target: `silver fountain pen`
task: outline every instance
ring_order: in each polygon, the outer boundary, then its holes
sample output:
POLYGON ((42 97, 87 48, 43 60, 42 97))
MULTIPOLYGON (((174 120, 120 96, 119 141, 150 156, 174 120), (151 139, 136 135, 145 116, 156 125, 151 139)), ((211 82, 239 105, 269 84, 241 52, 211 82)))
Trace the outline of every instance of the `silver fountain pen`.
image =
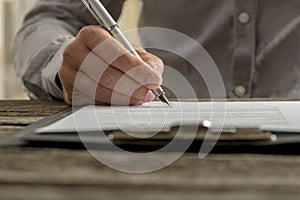
MULTIPOLYGON (((88 10, 98 22, 101 25, 115 37, 124 47, 138 58, 142 60, 142 59, 139 54, 138 54, 130 43, 124 35, 116 22, 105 8, 102 3, 98 0, 81 0, 82 2, 88 10)), ((153 92, 157 99, 159 99, 163 102, 171 106, 171 105, 168 99, 166 98, 165 93, 161 87, 158 88, 154 90, 150 90, 153 92)))

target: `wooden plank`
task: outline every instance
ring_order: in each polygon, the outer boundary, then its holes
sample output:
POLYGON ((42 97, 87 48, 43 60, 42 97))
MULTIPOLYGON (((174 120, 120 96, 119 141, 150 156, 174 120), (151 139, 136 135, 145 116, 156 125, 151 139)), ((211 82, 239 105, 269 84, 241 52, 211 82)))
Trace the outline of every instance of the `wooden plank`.
POLYGON ((24 117, 20 118, 22 117, 16 117, 18 116, 12 117, 7 116, 5 117, 0 117, 0 125, 12 126, 14 125, 18 126, 23 125, 25 126, 38 121, 39 120, 44 118, 43 116, 37 117, 24 117))
POLYGON ((121 188, 90 186, 71 186, 49 185, 0 185, 0 191, 2 199, 17 200, 22 199, 39 200, 43 199, 44 200, 97 200, 101 199, 110 200, 120 199, 125 200, 151 200, 155 199, 164 200, 189 200, 193 199, 197 200, 201 199, 210 200, 222 199, 223 200, 245 200, 262 199, 266 200, 269 199, 273 200, 292 199, 297 199, 298 191, 294 192, 290 190, 252 190, 251 188, 240 190, 232 190, 228 189, 217 192, 209 189, 183 190, 179 190, 160 188, 162 189, 154 188, 143 188, 139 187, 135 188, 131 188, 125 187, 121 188))
POLYGON ((21 129, 25 127, 22 126, 0 126, 0 142, 3 138, 4 139, 17 131, 21 130, 21 129))
POLYGON ((41 119, 48 116, 52 115, 69 107, 62 102, 56 101, 44 101, 12 100, 2 100, 0 103, 0 140, 5 138, 13 133, 30 124, 36 122, 41 119))
POLYGON ((0 101, 0 125, 18 124, 27 125, 31 123, 35 122, 40 119, 47 116, 52 115, 68 107, 68 106, 63 103, 64 102, 52 101, 34 101, 22 100, 18 101, 18 100, 14 101, 11 100, 7 101, 0 101))
MULTIPOLYGON (((197 154, 186 154, 176 162, 164 169, 154 173, 137 175, 133 174, 120 173, 105 166, 95 159, 86 151, 43 149, 4 149, 0 151, 0 184, 31 184, 76 186, 80 185, 119 188, 127 187, 158 188, 188 190, 209 190, 220 191, 228 189, 233 190, 245 190, 249 188, 253 190, 268 190, 272 191, 283 190, 291 190, 298 193, 300 185, 300 156, 253 155, 237 154, 224 155, 212 154, 204 159, 199 159, 197 154)), ((112 157, 121 154, 110 152, 101 152, 112 157)), ((168 155, 162 154, 156 158, 159 161, 168 155)), ((129 164, 124 161, 124 165, 129 164)), ((123 161, 121 157, 120 164, 123 161)), ((120 156, 115 157, 120 159, 120 156)))
POLYGON ((20 117, 18 118, 27 117, 43 117, 51 115, 56 113, 68 107, 68 106, 63 103, 64 102, 52 101, 30 101, 23 100, 19 101, 0 101, 0 116, 3 117, 20 117))
POLYGON ((44 105, 55 106, 66 106, 63 102, 59 101, 50 101, 32 100, 1 100, 0 103, 0 107, 12 107, 9 109, 16 109, 20 107, 26 107, 28 108, 29 106, 40 107, 41 105, 46 106, 44 105))

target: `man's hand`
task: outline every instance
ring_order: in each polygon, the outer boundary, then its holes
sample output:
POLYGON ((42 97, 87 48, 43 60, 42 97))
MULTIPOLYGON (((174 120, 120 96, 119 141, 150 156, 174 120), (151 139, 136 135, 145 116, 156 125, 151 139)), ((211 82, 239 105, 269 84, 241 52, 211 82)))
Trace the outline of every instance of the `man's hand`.
POLYGON ((156 97, 149 89, 157 89, 162 83, 162 75, 164 66, 162 61, 157 57, 148 53, 143 49, 137 49, 137 51, 144 61, 142 61, 129 52, 103 28, 98 26, 87 26, 81 30, 75 40, 64 49, 63 61, 58 74, 62 84, 65 102, 69 104, 103 104, 126 105, 136 105, 151 101, 156 97))

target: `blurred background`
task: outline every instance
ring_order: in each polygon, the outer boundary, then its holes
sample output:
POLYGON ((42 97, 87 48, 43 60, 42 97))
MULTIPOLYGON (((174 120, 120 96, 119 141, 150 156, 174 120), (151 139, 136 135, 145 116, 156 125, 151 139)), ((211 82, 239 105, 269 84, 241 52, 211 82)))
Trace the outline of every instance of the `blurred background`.
MULTIPOLYGON (((22 23, 22 20, 27 11, 32 7, 37 0, 0 0, 0 99, 26 99, 27 97, 20 86, 19 82, 16 77, 14 70, 12 58, 12 51, 14 39, 15 35, 22 23)), ((124 31, 136 28, 142 5, 142 2, 139 0, 126 0, 123 7, 123 11, 119 20, 119 24, 124 31)), ((136 44, 138 44, 138 37, 136 32, 135 34, 131 34, 132 36, 130 39, 136 44)))

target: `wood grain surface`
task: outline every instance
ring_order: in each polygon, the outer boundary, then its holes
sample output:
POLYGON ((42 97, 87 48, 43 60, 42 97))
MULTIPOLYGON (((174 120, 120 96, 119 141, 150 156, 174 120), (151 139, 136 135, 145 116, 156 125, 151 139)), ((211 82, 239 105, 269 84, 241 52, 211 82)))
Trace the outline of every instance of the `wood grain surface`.
MULTIPOLYGON (((280 155, 243 154, 211 154, 204 159, 199 159, 198 153, 187 153, 174 163, 168 167, 153 173, 143 174, 132 174, 122 173, 105 166, 85 150, 50 149, 42 148, 5 148, 0 150, 0 199, 67 199, 109 199, 123 199, 127 200, 144 199, 226 199, 231 200, 248 199, 298 199, 300 194, 300 156, 280 155)), ((20 101, 0 101, 0 140, 35 121, 58 112, 68 107, 60 102, 20 101)), ((102 151, 97 153, 119 158, 120 163, 127 158, 108 151, 102 151)), ((171 154, 162 153, 157 156, 158 162, 171 154)))

